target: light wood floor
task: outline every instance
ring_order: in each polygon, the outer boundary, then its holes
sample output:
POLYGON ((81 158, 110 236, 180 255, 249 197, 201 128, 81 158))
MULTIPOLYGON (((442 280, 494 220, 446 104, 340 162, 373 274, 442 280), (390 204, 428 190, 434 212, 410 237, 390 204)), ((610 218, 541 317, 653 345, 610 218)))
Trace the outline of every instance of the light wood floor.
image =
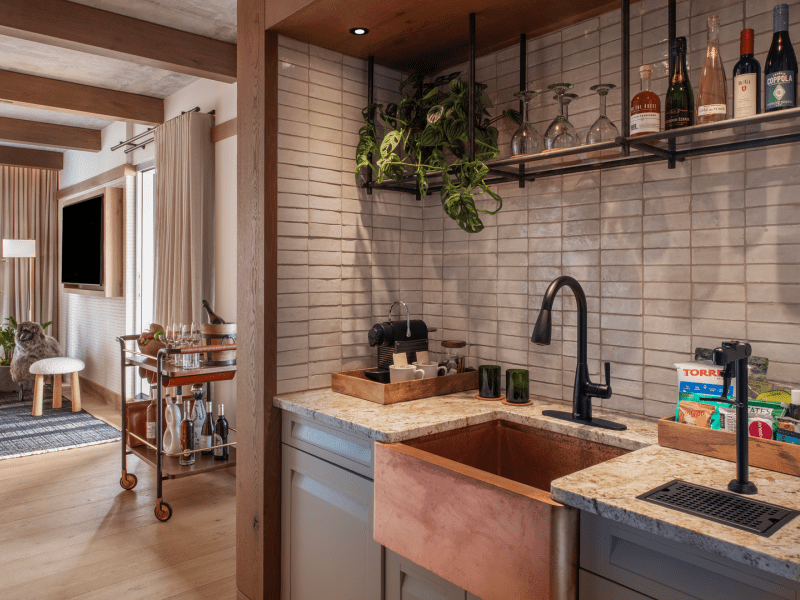
MULTIPOLYGON (((225 600, 236 598, 235 576, 235 478, 228 470, 164 482, 164 498, 173 508, 173 517, 167 523, 158 522, 153 513, 155 498, 155 470, 135 457, 128 456, 128 470, 136 474, 139 481, 133 492, 120 488, 120 442, 0 461, 0 600, 124 599, 225 600)), ((81 395, 85 410, 119 428, 120 413, 85 393, 81 395)))

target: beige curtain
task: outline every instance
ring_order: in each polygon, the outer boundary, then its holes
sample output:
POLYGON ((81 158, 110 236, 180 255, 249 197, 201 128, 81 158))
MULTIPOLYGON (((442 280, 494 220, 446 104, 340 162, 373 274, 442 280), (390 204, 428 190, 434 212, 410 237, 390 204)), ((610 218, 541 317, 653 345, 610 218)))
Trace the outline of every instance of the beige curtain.
MULTIPOLYGON (((41 322, 53 320, 54 324, 47 329, 48 334, 57 336, 58 288, 58 171, 2 166, 0 170, 0 230, 3 239, 36 239, 36 257, 33 262, 34 296, 31 300, 34 306, 34 320, 41 322)), ((12 315, 19 321, 27 320, 28 310, 28 258, 8 258, 0 267, 2 278, 0 298, 0 319, 12 315)))
POLYGON ((156 322, 161 324, 201 322, 202 300, 206 299, 213 304, 214 252, 213 218, 214 212, 214 149, 210 137, 214 116, 197 112, 189 112, 167 122, 155 129, 156 198, 155 203, 155 289, 154 310, 156 322))

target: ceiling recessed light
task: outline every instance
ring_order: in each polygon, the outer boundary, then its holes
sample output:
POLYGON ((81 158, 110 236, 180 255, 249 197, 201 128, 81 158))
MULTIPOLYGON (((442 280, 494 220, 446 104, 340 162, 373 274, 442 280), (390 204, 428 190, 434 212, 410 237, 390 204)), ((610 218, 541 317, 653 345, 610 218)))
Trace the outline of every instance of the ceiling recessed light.
POLYGON ((369 30, 367 28, 361 27, 357 27, 355 28, 351 28, 349 31, 351 34, 360 36, 368 34, 369 30))

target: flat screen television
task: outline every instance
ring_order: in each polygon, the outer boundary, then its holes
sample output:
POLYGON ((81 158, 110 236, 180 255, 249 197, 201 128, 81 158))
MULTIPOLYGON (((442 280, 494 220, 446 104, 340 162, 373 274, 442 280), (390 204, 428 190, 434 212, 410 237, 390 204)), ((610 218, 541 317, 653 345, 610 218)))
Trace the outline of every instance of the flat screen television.
POLYGON ((104 234, 103 195, 65 206, 62 213, 61 260, 61 281, 65 284, 96 286, 103 286, 103 246, 104 234))

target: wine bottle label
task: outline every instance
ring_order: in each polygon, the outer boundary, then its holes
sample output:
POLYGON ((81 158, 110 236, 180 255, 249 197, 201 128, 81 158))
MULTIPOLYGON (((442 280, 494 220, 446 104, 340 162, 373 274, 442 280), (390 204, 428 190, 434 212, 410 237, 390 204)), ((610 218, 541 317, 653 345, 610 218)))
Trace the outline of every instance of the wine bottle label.
POLYGON ((198 447, 201 449, 210 447, 215 444, 212 443, 213 439, 211 435, 201 435, 200 438, 198 447))
MULTIPOLYGON (((221 445, 223 442, 221 436, 218 434, 214 434, 213 440, 214 440, 213 446, 214 445, 221 445)), ((212 452, 214 452, 214 456, 222 456, 223 454, 223 448, 217 448, 212 452)))
POLYGON ((726 115, 726 104, 709 104, 709 105, 698 106, 698 117, 709 115, 726 115))
POLYGON ((734 77, 734 118, 739 118, 757 115, 757 83, 756 78, 758 74, 749 73, 734 77))
POLYGON ((156 423, 154 422, 147 422, 146 427, 146 437, 149 441, 149 439, 153 439, 157 436, 155 435, 156 429, 156 423))
POLYGON ((692 113, 687 109, 674 109, 667 111, 665 117, 665 128, 666 130, 690 126, 692 123, 692 113))
POLYGON ((632 114, 630 118, 630 128, 631 134, 652 133, 658 133, 660 130, 660 114, 656 113, 642 112, 644 113, 632 114))
POLYGON ((796 106, 796 89, 795 75, 793 71, 778 71, 765 76, 765 82, 766 86, 765 95, 765 107, 767 111, 771 110, 796 106))

